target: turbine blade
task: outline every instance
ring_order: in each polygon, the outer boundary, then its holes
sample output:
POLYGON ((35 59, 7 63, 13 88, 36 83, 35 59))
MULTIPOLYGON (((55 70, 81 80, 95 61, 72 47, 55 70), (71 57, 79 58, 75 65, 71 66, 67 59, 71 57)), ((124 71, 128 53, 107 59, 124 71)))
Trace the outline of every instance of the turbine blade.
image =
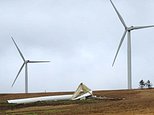
POLYGON ((116 8, 112 1, 113 0, 110 0, 111 3, 119 18, 125 28, 127 28, 126 24, 125 24, 124 20, 116 8))
POLYGON ((11 35, 11 37, 19 53, 23 60, 24 61, 25 61, 24 57, 17 45, 15 41, 11 35))
POLYGON ((125 30, 123 35, 120 41, 116 54, 114 58, 114 60, 112 64, 113 67, 115 62, 115 61, 117 57, 118 53, 120 49, 124 39, 127 32, 127 30, 125 30))
POLYGON ((51 61, 29 61, 29 63, 46 63, 51 61))
POLYGON ((137 26, 133 27, 134 31, 136 29, 141 29, 154 27, 154 25, 149 25, 151 26, 137 26))
POLYGON ((17 79, 19 75, 25 64, 26 63, 23 63, 15 79, 12 85, 12 88, 17 79))

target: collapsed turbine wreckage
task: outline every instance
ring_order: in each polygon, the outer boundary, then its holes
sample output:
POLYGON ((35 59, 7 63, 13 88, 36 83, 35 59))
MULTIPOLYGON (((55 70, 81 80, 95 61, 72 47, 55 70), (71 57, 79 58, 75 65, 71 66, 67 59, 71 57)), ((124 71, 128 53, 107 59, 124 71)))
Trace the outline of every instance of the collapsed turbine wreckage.
POLYGON ((93 96, 92 90, 87 87, 87 86, 82 83, 78 86, 78 87, 76 91, 75 91, 73 95, 63 95, 49 96, 37 97, 31 98, 17 99, 11 100, 7 100, 9 104, 10 103, 21 104, 26 103, 30 103, 42 101, 52 101, 67 100, 80 100, 85 99, 89 97, 93 96))

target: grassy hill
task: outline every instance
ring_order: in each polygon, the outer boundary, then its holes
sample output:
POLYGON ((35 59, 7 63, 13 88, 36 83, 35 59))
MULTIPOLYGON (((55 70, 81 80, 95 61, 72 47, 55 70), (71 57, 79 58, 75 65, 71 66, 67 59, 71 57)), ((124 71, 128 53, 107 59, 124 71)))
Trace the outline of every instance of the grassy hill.
POLYGON ((6 100, 11 99, 21 98, 32 97, 44 96, 55 95, 70 94, 73 92, 61 92, 41 93, 21 94, 0 94, 0 115, 6 114, 15 115, 19 114, 32 115, 79 115, 77 114, 84 115, 154 115, 154 89, 145 89, 143 90, 119 90, 99 91, 94 91, 94 95, 101 96, 105 96, 112 99, 99 100, 95 99, 82 100, 74 101, 54 101, 41 102, 26 104, 18 104, 20 105, 14 104, 8 104, 6 100))

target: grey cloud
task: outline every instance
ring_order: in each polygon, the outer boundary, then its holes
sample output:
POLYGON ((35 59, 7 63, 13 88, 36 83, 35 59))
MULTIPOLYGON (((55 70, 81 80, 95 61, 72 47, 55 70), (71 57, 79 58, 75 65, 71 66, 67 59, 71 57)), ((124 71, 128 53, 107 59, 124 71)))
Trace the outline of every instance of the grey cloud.
MULTIPOLYGON (((37 64, 39 65, 29 64, 29 88, 30 92, 49 91, 67 91, 74 90, 80 82, 83 82, 93 90, 100 89, 116 89, 127 88, 126 53, 126 39, 120 51, 114 67, 111 66, 115 52, 124 29, 112 7, 109 0, 77 0, 44 0, 28 0, 24 1, 16 0, 12 1, 6 0, 0 2, 0 53, 0 62, 3 66, 0 67, 0 82, 1 86, 0 91, 1 93, 16 92, 24 92, 24 70, 22 72, 13 88, 10 87, 22 63, 22 60, 9 36, 13 36, 26 58, 34 60, 50 60, 51 62, 47 64, 37 64)), ((154 83, 153 72, 153 56, 154 58, 153 51, 154 48, 153 43, 153 28, 132 32, 132 49, 133 71, 133 87, 138 88, 138 81, 141 79, 150 80, 154 83)), ((151 0, 146 1, 142 0, 127 0, 121 1, 117 0, 113 0, 128 26, 135 25, 143 25, 154 24, 154 16, 152 12, 154 10, 153 1, 151 0)))

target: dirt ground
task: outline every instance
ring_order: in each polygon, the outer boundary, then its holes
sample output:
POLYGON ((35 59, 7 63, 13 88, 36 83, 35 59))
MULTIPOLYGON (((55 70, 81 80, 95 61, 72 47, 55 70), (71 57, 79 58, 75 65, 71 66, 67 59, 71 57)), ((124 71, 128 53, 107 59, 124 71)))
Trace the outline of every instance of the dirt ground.
POLYGON ((14 104, 8 104, 6 100, 11 99, 23 98, 30 97, 36 97, 41 96, 54 95, 71 94, 72 92, 42 93, 21 94, 0 94, 0 115, 23 115, 21 114, 28 115, 154 115, 154 89, 145 89, 143 90, 125 90, 105 91, 94 91, 94 95, 101 96, 105 96, 112 99, 99 100, 95 99, 82 100, 74 101, 59 101, 41 102, 26 104, 18 104, 20 105, 14 104))

